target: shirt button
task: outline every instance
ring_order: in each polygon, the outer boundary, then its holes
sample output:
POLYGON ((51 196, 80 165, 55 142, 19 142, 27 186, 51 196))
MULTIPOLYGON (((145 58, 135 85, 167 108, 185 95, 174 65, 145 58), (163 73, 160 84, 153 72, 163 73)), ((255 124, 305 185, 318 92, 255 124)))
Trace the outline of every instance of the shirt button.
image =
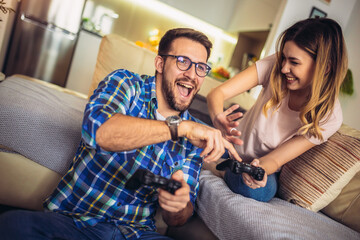
POLYGON ((118 201, 117 206, 120 206, 122 204, 119 202, 118 201))
POLYGON ((176 162, 174 164, 175 166, 179 166, 177 165, 180 163, 176 162))

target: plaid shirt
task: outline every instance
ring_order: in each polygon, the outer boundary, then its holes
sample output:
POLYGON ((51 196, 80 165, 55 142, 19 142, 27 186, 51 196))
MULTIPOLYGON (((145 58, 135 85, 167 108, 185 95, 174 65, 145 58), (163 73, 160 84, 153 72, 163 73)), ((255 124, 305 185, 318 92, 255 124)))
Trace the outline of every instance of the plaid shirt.
MULTIPOLYGON (((101 82, 86 106, 82 128, 82 140, 70 169, 60 182, 53 194, 45 201, 44 206, 49 209, 73 217, 75 224, 79 227, 93 226, 100 222, 113 222, 128 239, 135 239, 139 237, 142 231, 155 231, 154 218, 158 204, 158 195, 155 187, 142 186, 137 190, 129 190, 124 188, 125 183, 138 168, 148 169, 154 173, 168 178, 177 170, 181 169, 184 173, 184 178, 190 186, 190 199, 194 206, 199 184, 199 175, 202 161, 199 155, 202 150, 192 145, 186 138, 181 138, 177 141, 167 141, 128 151, 118 152, 112 152, 106 151, 96 144, 95 135, 98 128, 107 120, 116 113, 148 119, 156 119, 157 104, 155 86, 155 77, 141 76, 125 70, 117 70, 110 74, 101 82)), ((191 120, 201 122, 191 116, 187 110, 180 115, 183 120, 191 120)))

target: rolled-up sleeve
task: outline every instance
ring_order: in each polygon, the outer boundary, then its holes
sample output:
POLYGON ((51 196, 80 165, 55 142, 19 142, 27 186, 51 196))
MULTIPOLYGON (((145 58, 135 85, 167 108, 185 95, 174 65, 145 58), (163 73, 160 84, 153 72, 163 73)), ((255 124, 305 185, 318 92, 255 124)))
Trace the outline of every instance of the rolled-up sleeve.
POLYGON ((131 106, 131 103, 136 93, 136 89, 134 81, 132 81, 133 75, 129 72, 125 70, 118 70, 108 75, 101 83, 100 81, 98 88, 94 92, 85 108, 84 117, 82 125, 82 137, 86 144, 95 149, 96 147, 96 132, 100 126, 116 113, 127 114, 131 106))

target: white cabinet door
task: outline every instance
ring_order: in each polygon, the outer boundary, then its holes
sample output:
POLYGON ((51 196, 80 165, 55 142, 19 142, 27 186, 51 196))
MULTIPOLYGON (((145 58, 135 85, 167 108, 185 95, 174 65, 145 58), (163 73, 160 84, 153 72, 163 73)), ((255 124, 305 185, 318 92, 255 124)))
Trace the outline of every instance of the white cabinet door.
POLYGON ((78 41, 72 61, 71 67, 70 68, 69 75, 67 79, 66 88, 80 92, 87 95, 90 87, 95 69, 96 62, 99 48, 100 44, 102 38, 95 34, 82 30, 80 32, 78 41))

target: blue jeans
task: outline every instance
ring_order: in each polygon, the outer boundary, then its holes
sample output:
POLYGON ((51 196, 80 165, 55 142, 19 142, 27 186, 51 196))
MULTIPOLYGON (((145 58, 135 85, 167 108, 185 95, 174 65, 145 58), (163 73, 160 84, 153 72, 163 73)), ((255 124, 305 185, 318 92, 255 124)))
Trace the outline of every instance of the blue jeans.
MULTIPOLYGON (((80 240, 84 239, 113 240, 125 240, 124 236, 116 226, 112 223, 99 223, 92 227, 80 228, 76 227, 72 218, 68 216, 53 212, 45 212, 21 210, 15 210, 6 212, 0 215, 0 238, 3 240, 29 240, 34 239, 38 240, 47 239, 73 239, 80 240)), ((168 240, 172 238, 163 236, 156 232, 143 232, 139 239, 168 240)))
POLYGON ((275 195, 277 191, 278 179, 278 173, 273 173, 275 174, 268 175, 267 182, 266 186, 261 188, 253 189, 247 186, 243 181, 242 174, 236 174, 232 173, 228 168, 225 173, 224 179, 229 188, 235 193, 240 194, 245 197, 251 198, 256 200, 258 201, 267 202, 271 200, 275 195))

